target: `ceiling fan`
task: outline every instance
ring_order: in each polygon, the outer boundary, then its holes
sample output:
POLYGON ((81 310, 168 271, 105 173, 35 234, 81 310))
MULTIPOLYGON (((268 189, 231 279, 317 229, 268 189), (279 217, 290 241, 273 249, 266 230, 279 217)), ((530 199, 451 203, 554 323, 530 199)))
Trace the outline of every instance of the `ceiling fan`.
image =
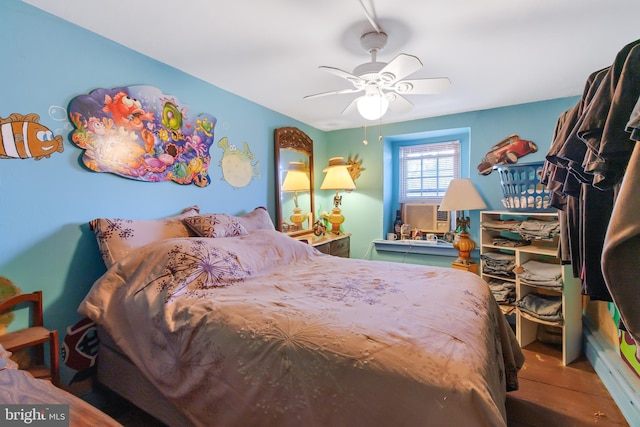
POLYGON ((353 84, 353 88, 331 91, 305 96, 304 99, 330 95, 364 92, 362 96, 355 99, 343 110, 342 114, 352 111, 355 107, 363 118, 370 120, 377 120, 385 114, 388 108, 395 112, 404 113, 409 111, 414 105, 402 95, 414 95, 437 94, 442 93, 448 89, 452 82, 446 77, 438 78, 404 79, 409 75, 421 69, 423 64, 416 56, 401 53, 388 63, 377 61, 377 54, 385 47, 387 40, 387 34, 381 31, 374 31, 363 34, 360 39, 361 46, 371 54, 371 61, 357 66, 352 73, 333 67, 325 66, 318 67, 344 79, 353 84))

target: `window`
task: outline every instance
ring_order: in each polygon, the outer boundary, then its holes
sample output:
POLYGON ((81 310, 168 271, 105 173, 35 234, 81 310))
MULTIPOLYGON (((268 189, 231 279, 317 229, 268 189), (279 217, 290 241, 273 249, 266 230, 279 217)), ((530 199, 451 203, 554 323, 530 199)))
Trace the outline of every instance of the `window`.
POLYGON ((384 141, 383 164, 384 169, 383 180, 383 234, 389 231, 394 231, 394 222, 397 212, 402 210, 404 204, 440 204, 452 178, 469 177, 471 151, 470 147, 471 129, 467 127, 460 128, 446 128, 410 133, 385 136, 384 141))
POLYGON ((398 180, 399 186, 398 203, 437 203, 441 201, 451 180, 460 177, 460 140, 402 146, 398 147, 399 169, 398 180))

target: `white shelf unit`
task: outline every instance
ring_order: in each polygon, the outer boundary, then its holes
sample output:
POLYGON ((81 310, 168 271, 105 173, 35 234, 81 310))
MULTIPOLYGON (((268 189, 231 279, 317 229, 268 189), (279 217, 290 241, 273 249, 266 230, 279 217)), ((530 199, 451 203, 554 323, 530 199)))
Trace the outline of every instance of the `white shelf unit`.
MULTIPOLYGON (((514 312, 516 321, 516 335, 519 345, 523 347, 537 340, 538 325, 548 325, 560 327, 562 331, 562 361, 564 365, 568 365, 580 356, 582 348, 582 301, 580 280, 573 276, 571 265, 562 263, 558 256, 559 237, 549 240, 533 240, 531 245, 509 247, 493 245, 493 239, 501 235, 508 236, 509 232, 484 229, 483 224, 491 221, 518 220, 529 219, 543 221, 559 221, 558 213, 550 212, 482 211, 480 215, 481 228, 480 245, 480 253, 497 252, 509 253, 514 255, 516 268, 530 260, 534 260, 561 265, 563 288, 562 293, 562 322, 550 322, 527 315, 516 308, 514 312)), ((521 283, 517 275, 513 278, 507 278, 498 275, 484 274, 481 261, 480 276, 486 279, 494 278, 515 283, 516 295, 516 301, 533 292, 550 295, 558 295, 558 292, 521 283)))

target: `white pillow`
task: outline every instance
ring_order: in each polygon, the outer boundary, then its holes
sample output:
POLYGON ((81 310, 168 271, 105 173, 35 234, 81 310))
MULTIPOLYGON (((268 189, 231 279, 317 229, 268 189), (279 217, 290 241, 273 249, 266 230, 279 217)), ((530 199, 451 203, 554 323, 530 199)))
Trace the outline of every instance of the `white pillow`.
POLYGON ((183 210, 181 214, 171 217, 155 220, 141 220, 100 218, 90 221, 90 227, 95 233, 102 258, 108 269, 116 262, 135 249, 163 239, 193 236, 197 235, 183 222, 184 218, 199 215, 199 206, 193 206, 183 210))
POLYGON ((256 207, 253 211, 243 215, 236 217, 239 221, 245 228, 249 232, 256 230, 264 229, 269 230, 275 230, 275 227, 267 210, 265 207, 256 207))
POLYGON ((213 238, 230 237, 249 234, 237 218, 226 214, 204 214, 184 218, 183 222, 201 237, 208 237, 213 238))

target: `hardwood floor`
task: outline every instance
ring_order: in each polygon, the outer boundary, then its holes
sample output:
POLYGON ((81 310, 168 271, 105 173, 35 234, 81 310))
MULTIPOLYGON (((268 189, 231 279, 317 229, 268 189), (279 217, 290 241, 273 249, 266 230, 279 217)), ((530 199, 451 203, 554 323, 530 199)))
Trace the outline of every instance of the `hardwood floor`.
POLYGON ((597 426, 601 427, 618 426, 629 426, 627 422, 588 360, 584 356, 567 366, 562 366, 562 353, 560 347, 534 342, 523 349, 526 361, 519 375, 520 390, 508 393, 507 403, 508 427, 568 427, 597 426))
MULTIPOLYGON (((561 348, 536 342, 523 349, 527 360, 519 374, 520 390, 508 393, 506 405, 508 417, 508 427, 578 427, 587 426, 610 427, 630 426, 625 419, 587 359, 583 356, 568 366, 563 366, 561 360, 561 348)), ((163 424, 119 398, 103 390, 92 393, 93 403, 121 423, 124 427, 163 427, 163 424)))

